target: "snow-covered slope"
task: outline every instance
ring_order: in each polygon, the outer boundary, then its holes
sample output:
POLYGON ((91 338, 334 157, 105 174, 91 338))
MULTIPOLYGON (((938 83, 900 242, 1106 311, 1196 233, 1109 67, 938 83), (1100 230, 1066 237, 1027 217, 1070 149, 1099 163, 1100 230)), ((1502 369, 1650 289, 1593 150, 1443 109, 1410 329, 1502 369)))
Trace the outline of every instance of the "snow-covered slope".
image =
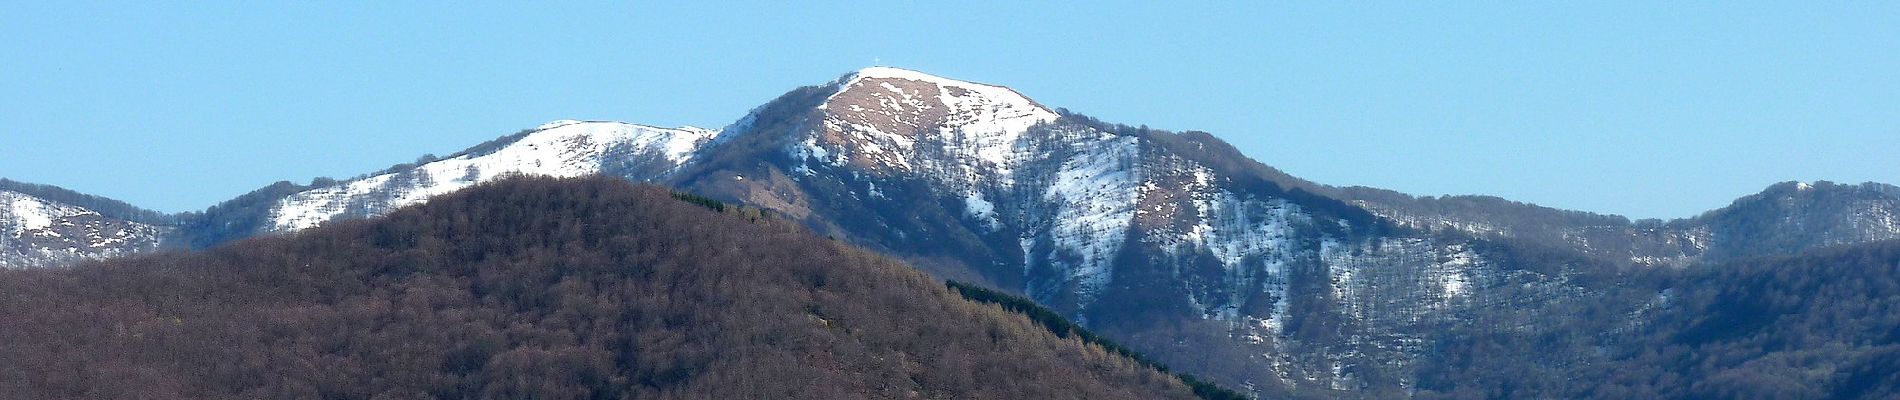
POLYGON ((637 180, 653 180, 664 176, 692 159, 697 149, 718 135, 718 131, 691 127, 663 128, 612 122, 555 121, 538 127, 495 149, 477 149, 407 168, 301 192, 278 201, 269 215, 271 231, 291 231, 305 229, 330 220, 377 215, 508 174, 519 174, 570 177, 601 173, 617 175, 637 180))
POLYGON ((915 173, 940 178, 945 183, 966 183, 985 179, 1008 178, 1022 156, 1021 137, 1033 125, 1055 121, 1059 115, 1008 88, 949 79, 897 68, 875 67, 861 70, 844 78, 833 94, 817 107, 824 115, 820 128, 812 132, 795 151, 813 161, 835 165, 848 165, 873 174, 915 173))
POLYGON ((90 209, 52 201, 15 191, 0 190, 0 268, 23 268, 55 266, 78 260, 103 258, 155 249, 166 230, 156 226, 106 217, 90 209))

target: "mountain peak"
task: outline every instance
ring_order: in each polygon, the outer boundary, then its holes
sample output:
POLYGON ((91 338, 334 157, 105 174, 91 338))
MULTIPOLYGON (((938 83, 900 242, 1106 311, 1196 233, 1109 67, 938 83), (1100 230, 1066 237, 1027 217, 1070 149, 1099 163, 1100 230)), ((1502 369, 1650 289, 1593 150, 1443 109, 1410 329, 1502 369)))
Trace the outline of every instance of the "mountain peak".
MULTIPOLYGON (((827 108, 840 97, 850 97, 854 94, 874 94, 888 92, 899 95, 936 94, 940 103, 951 105, 959 100, 983 100, 987 102, 1020 106, 1026 110, 1033 110, 1054 114, 1053 112, 1018 92, 1005 86, 948 78, 918 71, 893 67, 875 66, 861 69, 847 75, 839 83, 836 90, 820 108, 827 108)), ((916 101, 904 101, 899 103, 879 104, 886 107, 912 105, 918 105, 916 101)), ((929 106, 927 99, 915 99, 924 101, 924 106, 929 106)), ((914 100, 909 96, 903 96, 905 100, 914 100)))
POLYGON ((850 75, 855 78, 892 78, 907 79, 929 81, 949 81, 962 82, 951 79, 942 77, 919 71, 895 67, 875 66, 871 66, 855 71, 850 75))
POLYGON ((1034 125, 1054 121, 1060 117, 1057 113, 1006 87, 952 79, 900 68, 870 67, 855 72, 836 83, 834 91, 817 107, 824 115, 824 121, 806 142, 804 154, 833 165, 851 164, 870 171, 913 170, 924 164, 956 164, 955 169, 1007 167, 1013 157, 1011 150, 1019 138, 1034 125), (943 149, 921 153, 946 154, 955 160, 920 159, 919 145, 943 149))
POLYGON ((852 82, 868 79, 894 79, 927 82, 941 86, 962 87, 983 87, 1009 90, 1003 86, 949 78, 919 71, 894 67, 874 66, 857 70, 846 76, 845 81, 848 88, 852 82))

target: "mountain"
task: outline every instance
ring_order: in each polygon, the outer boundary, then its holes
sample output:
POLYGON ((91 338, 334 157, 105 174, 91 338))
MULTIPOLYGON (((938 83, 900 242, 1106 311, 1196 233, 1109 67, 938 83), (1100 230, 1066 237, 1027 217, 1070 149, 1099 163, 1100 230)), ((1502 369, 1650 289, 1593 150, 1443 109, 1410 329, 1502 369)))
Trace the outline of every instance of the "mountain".
POLYGON ((1023 295, 1171 367, 1267 397, 1429 397, 1477 392, 1492 397, 1545 397, 1568 392, 1577 366, 1616 362, 1607 350, 1639 342, 1616 334, 1641 323, 1668 281, 1693 266, 1892 238, 1895 191, 1886 185, 1782 184, 1702 216, 1666 222, 1569 211, 1480 196, 1417 197, 1373 188, 1333 187, 1296 178, 1247 157, 1210 133, 1166 131, 1114 124, 1044 105, 1005 87, 882 67, 857 71, 825 84, 794 89, 719 130, 651 127, 619 123, 561 121, 500 138, 445 158, 427 158, 349 180, 273 185, 179 220, 177 239, 195 249, 261 233, 288 233, 384 213, 448 192, 514 174, 569 176, 601 174, 665 186, 746 206, 907 262, 936 276, 1023 295))
POLYGON ((161 214, 140 209, 118 201, 82 194, 61 188, 0 179, 0 267, 33 267, 59 265, 81 260, 106 258, 158 249, 160 238, 169 233, 167 218, 161 214))
POLYGON ((1774 185, 1760 193, 1738 199, 1730 206, 1709 212, 1683 223, 1694 229, 1709 232, 1712 244, 1703 257, 1721 260, 1794 253, 1821 247, 1896 239, 1900 239, 1900 187, 1877 183, 1846 185, 1823 181, 1814 183, 1786 182, 1774 185))
POLYGON ((916 270, 752 211, 688 203, 665 189, 602 178, 568 180, 520 178, 483 184, 378 218, 323 226, 287 235, 243 241, 201 253, 170 253, 83 264, 72 268, 0 271, 0 357, 15 364, 0 374, 0 397, 11 398, 909 398, 1007 398, 1148 399, 1196 397, 1182 381, 1073 336, 1061 336, 1010 310, 966 299, 916 270))
POLYGON ((1533 241, 1552 246, 1567 247, 1618 262, 1679 267, 1697 263, 1711 263, 1750 257, 1793 253, 1816 248, 1900 238, 1900 187, 1872 182, 1856 185, 1822 182, 1782 182, 1756 194, 1742 197, 1729 206, 1689 218, 1667 221, 1631 221, 1622 217, 1553 209, 1486 196, 1415 197, 1381 189, 1354 187, 1334 190, 1330 193, 1407 227, 1430 231, 1454 231, 1474 236, 1533 241))

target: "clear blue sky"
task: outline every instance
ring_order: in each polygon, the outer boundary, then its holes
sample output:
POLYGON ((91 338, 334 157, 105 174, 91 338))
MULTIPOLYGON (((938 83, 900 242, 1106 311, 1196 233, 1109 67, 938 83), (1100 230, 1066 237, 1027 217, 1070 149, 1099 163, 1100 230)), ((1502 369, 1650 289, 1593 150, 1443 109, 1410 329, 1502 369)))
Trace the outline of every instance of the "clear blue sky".
POLYGON ((1895 3, 1734 5, 1483 2, 1447 5, 1408 2, 1354 5, 1244 4, 1208 5, 1008 2, 955 6, 926 2, 794 5, 777 2, 692 5, 451 5, 446 2, 229 4, 19 2, 0 6, 0 177, 59 185, 164 211, 196 210, 274 181, 353 176, 430 153, 444 154, 553 119, 606 119, 658 125, 724 126, 749 109, 794 87, 821 83, 874 62, 1013 87, 1042 102, 1122 123, 1213 132, 1265 163, 1325 184, 1378 186, 1416 194, 1491 194, 1550 206, 1646 217, 1686 217, 1783 180, 1900 181, 1900 9, 1895 3))

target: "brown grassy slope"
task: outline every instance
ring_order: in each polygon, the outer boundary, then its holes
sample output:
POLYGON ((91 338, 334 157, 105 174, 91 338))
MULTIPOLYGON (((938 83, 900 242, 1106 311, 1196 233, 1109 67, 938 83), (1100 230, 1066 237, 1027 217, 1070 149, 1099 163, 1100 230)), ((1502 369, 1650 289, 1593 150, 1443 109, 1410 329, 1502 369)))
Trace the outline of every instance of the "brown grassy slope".
POLYGON ((721 213, 673 199, 666 190, 605 178, 566 180, 515 178, 454 194, 374 220, 340 223, 288 236, 250 240, 198 254, 163 254, 56 270, 0 271, 0 365, 0 398, 542 398, 546 399, 665 398, 1191 398, 1180 381, 1078 341, 1058 339, 1020 316, 960 298, 927 276, 886 258, 817 237, 793 225, 731 211, 721 213))

